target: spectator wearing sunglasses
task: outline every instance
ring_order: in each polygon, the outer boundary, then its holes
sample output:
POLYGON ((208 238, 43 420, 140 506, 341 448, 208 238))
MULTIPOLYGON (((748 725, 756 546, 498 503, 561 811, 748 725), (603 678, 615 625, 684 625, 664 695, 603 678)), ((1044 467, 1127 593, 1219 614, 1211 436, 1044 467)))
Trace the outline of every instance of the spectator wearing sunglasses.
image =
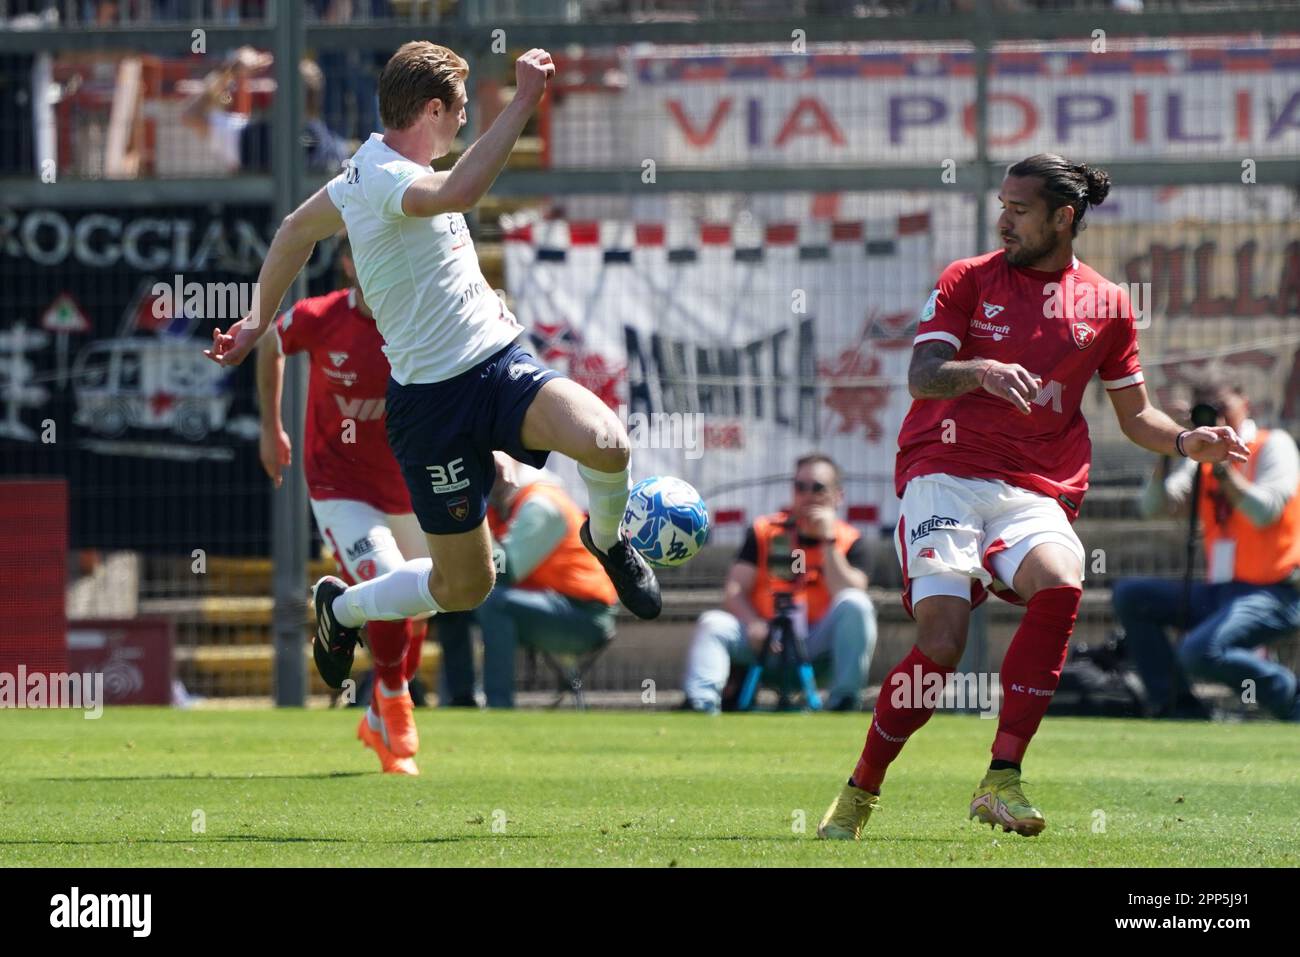
POLYGON ((811 454, 796 461, 792 508, 758 518, 752 525, 728 575, 724 591, 724 609, 706 611, 698 621, 688 656, 684 686, 689 709, 714 714, 732 701, 740 681, 728 681, 734 673, 741 680, 760 654, 775 612, 777 592, 790 593, 795 604, 794 626, 806 635, 806 648, 815 668, 829 667, 828 710, 859 710, 876 638, 876 615, 867 593, 867 551, 859 532, 836 516, 844 501, 838 465, 825 455, 811 454))
POLYGON ((1209 379, 1194 388, 1193 403, 1213 409, 1218 425, 1232 426, 1249 448, 1249 460, 1242 464, 1181 462, 1175 469, 1162 457, 1139 502, 1142 516, 1188 514, 1195 468, 1202 470, 1199 512, 1207 579, 1191 587, 1189 614, 1184 622, 1184 585, 1178 580, 1143 578, 1121 580, 1114 588, 1113 603, 1146 690, 1151 716, 1185 718, 1208 716, 1193 692, 1190 679, 1223 683, 1282 720, 1300 720, 1300 688, 1295 674, 1278 662, 1260 656, 1257 650, 1300 631, 1300 456, 1295 441, 1283 429, 1261 429, 1249 416, 1249 402, 1240 386, 1209 379), (1187 630, 1176 648, 1169 641, 1169 630, 1187 630))

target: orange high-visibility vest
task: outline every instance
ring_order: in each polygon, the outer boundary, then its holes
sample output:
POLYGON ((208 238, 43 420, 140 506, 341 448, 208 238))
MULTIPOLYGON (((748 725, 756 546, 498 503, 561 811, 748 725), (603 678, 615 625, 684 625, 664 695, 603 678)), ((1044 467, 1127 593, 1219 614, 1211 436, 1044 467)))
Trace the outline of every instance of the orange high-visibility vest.
MULTIPOLYGON (((1266 527, 1258 528, 1237 508, 1232 509, 1222 523, 1218 522, 1213 495, 1219 491, 1219 482, 1214 477, 1210 463, 1200 463, 1203 492, 1199 506, 1200 517, 1204 530, 1204 544, 1207 560, 1213 555, 1215 544, 1221 540, 1235 541, 1232 580, 1261 585, 1275 584, 1287 578, 1300 563, 1300 494, 1293 494, 1284 507, 1279 519, 1266 527)), ((1269 430, 1259 430, 1249 445, 1249 460, 1242 466, 1247 480, 1253 482, 1257 465, 1257 454, 1267 440, 1269 430)))
MULTIPOLYGON (((809 625, 819 622, 829 610, 832 597, 824 581, 824 546, 820 543, 808 545, 800 544, 795 520, 789 512, 781 512, 755 519, 754 527, 757 543, 757 573, 749 596, 751 604, 762 617, 770 619, 775 615, 775 592, 791 593, 796 603, 806 605, 809 625), (794 555, 795 548, 802 549, 802 555, 794 555)), ((847 554, 848 549, 861 535, 848 523, 836 520, 834 549, 841 554, 847 554)))
POLYGON ((581 543, 579 531, 585 516, 563 490, 555 485, 540 482, 523 487, 512 500, 505 523, 501 521, 494 510, 490 510, 489 523, 493 535, 500 539, 523 504, 536 495, 549 500, 564 516, 567 528, 565 537, 558 547, 549 555, 523 580, 514 582, 512 586, 527 590, 551 590, 578 601, 596 601, 608 604, 617 603, 617 592, 597 560, 581 543))

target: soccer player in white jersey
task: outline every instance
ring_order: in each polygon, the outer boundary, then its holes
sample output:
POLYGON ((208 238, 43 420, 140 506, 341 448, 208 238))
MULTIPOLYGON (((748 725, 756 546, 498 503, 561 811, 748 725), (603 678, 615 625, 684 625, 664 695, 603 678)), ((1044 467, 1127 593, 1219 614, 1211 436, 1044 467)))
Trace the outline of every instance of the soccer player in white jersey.
POLYGON ((495 474, 493 451, 498 449, 529 465, 543 467, 551 450, 574 458, 589 493, 589 518, 580 531, 583 543, 599 559, 624 605, 640 618, 655 618, 662 604, 655 574, 618 529, 630 487, 628 438, 616 415, 594 394, 539 362, 514 342, 523 329, 484 279, 462 214, 486 195, 556 69, 547 51, 533 48, 516 61, 516 94, 511 102, 449 172, 434 172, 431 162, 447 154, 466 117, 466 61, 445 47, 418 40, 402 46, 387 63, 378 86, 383 133, 373 133, 336 177, 286 218, 272 241, 259 276, 259 298, 254 310, 223 333, 215 329, 209 356, 226 367, 243 361, 270 324, 286 290, 318 242, 347 225, 360 286, 377 322, 392 374, 387 393, 387 432, 432 555, 350 587, 332 576, 319 580, 314 590, 318 668, 323 654, 340 665, 332 674, 346 673, 362 623, 476 608, 493 588, 495 574, 485 506, 495 474))
POLYGON ((1204 461, 1245 460, 1247 449, 1230 427, 1184 430, 1149 402, 1140 365, 1134 317, 1124 292, 1074 257, 1073 243, 1088 209, 1104 201, 1111 185, 1107 172, 1040 153, 1009 167, 1000 192, 1002 249, 948 265, 920 316, 908 377, 913 403, 900 431, 895 484, 902 501, 896 544, 904 576, 904 606, 917 622, 917 643, 885 680, 859 762, 817 829, 821 838, 856 839, 877 802, 887 770, 909 739, 933 715, 936 695, 963 655, 971 609, 992 592, 1027 609, 1001 665, 1002 700, 989 770, 973 795, 970 817, 1025 835, 1038 834, 1046 822, 1020 788, 1021 761, 1057 686, 1081 598, 1084 550, 1072 527, 1088 485, 1090 442, 1080 403, 1093 376, 1099 375, 1125 436, 1145 449, 1204 461))

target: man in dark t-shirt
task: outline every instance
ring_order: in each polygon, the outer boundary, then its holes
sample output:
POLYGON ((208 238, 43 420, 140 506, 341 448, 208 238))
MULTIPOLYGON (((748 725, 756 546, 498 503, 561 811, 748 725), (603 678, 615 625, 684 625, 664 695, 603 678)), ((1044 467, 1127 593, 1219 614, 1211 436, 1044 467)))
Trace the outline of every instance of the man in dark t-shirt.
POLYGON ((844 499, 837 465, 824 455, 808 455, 796 463, 792 509, 758 518, 752 525, 726 581, 723 610, 709 610, 700 617, 688 657, 684 684, 688 707, 700 712, 717 713, 733 662, 746 668, 756 662, 775 614, 777 593, 789 594, 793 600, 795 629, 806 637, 807 650, 814 663, 829 662, 832 676, 827 708, 831 710, 857 710, 876 639, 875 611, 866 593, 868 556, 859 532, 835 516, 844 499))

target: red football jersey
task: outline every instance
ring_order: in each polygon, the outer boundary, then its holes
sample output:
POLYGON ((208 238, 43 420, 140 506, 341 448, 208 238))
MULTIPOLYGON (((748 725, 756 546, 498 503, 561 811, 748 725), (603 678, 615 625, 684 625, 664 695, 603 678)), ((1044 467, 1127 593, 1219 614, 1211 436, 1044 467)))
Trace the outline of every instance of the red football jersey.
POLYGON ((311 498, 319 500, 349 499, 364 502, 390 515, 411 512, 412 508, 401 470, 389 446, 386 433, 385 396, 391 367, 382 351, 384 343, 373 320, 357 309, 353 290, 347 289, 301 300, 277 319, 276 328, 283 354, 306 352, 311 363, 304 436, 304 471, 311 498))
POLYGON ((1073 521, 1088 486, 1091 445, 1080 403, 1095 372, 1109 391, 1143 383, 1135 327, 1125 291, 1076 259, 1064 271, 1048 272, 1009 265, 1002 250, 954 262, 945 269, 920 318, 914 344, 938 340, 955 346, 957 361, 984 358, 1019 364, 1042 380, 1043 388, 1027 416, 1011 404, 980 389, 949 399, 915 399, 900 431, 895 480, 899 497, 909 478, 939 472, 961 477, 998 479, 1055 498, 1073 521))

